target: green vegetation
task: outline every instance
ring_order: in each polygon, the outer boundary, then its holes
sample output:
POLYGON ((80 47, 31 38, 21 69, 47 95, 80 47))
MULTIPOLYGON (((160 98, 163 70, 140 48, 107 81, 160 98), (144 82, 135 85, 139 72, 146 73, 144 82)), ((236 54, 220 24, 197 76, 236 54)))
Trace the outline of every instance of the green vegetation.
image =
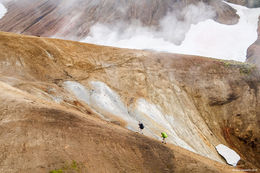
POLYGON ((239 70, 241 74, 246 74, 247 75, 251 74, 254 68, 252 67, 241 67, 239 70))
POLYGON ((79 169, 78 166, 77 162, 73 160, 72 165, 71 163, 71 168, 75 170, 78 170, 79 169))
POLYGON ((79 164, 75 161, 73 160, 71 164, 66 164, 60 169, 51 170, 49 173, 59 173, 74 172, 80 172, 79 164))
POLYGON ((240 62, 234 61, 226 61, 222 60, 223 63, 225 67, 230 68, 235 68, 239 69, 240 74, 248 75, 253 74, 251 73, 255 70, 256 66, 253 64, 240 62))
POLYGON ((59 169, 60 170, 53 170, 49 172, 51 173, 63 173, 63 171, 59 169))

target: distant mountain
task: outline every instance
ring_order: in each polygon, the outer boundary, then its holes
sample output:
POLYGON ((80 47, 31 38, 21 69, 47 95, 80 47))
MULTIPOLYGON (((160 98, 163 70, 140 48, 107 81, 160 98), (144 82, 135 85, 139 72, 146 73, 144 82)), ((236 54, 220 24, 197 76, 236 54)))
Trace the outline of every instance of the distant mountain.
POLYGON ((247 62, 249 62, 255 64, 256 64, 256 65, 260 70, 260 18, 259 16, 258 29, 258 37, 256 41, 248 48, 247 55, 247 62))
POLYGON ((228 2, 235 3, 236 4, 245 6, 251 8, 256 8, 260 7, 260 1, 258 0, 225 0, 228 2))
POLYGON ((134 19, 140 21, 143 26, 158 26, 160 20, 169 12, 174 12, 179 20, 182 20, 184 14, 181 13, 181 10, 190 4, 197 4, 199 1, 212 7, 216 14, 213 19, 219 22, 227 24, 236 24, 239 18, 234 9, 221 1, 211 0, 206 0, 202 1, 198 0, 187 0, 183 1, 177 0, 145 0, 141 1, 131 0, 64 0, 60 1, 40 0, 21 0, 17 1, 11 0, 4 0, 3 3, 8 10, 5 16, 0 21, 0 30, 2 31, 18 33, 39 36, 50 37, 54 35, 65 39, 80 40, 88 35, 90 27, 97 23, 112 23, 116 21, 121 20, 127 23, 131 23, 134 19))
MULTIPOLYGON (((260 68, 260 15, 259 17, 258 28, 257 33, 258 31, 258 36, 256 41, 248 48, 247 53, 247 62, 252 63, 256 65, 259 70, 260 68)), ((245 6, 251 8, 259 8, 260 6, 260 0, 227 0, 225 1, 229 2, 245 6)))

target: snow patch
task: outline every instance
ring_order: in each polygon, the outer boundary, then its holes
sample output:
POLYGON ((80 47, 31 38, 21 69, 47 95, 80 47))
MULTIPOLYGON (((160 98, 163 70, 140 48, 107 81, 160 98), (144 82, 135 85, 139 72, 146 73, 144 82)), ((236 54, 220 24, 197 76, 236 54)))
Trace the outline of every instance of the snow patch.
POLYGON ((91 82, 90 83, 92 87, 93 87, 90 94, 90 105, 97 110, 102 113, 106 113, 107 112, 118 116, 124 120, 128 122, 130 122, 134 120, 129 116, 127 108, 121 100, 119 95, 109 88, 105 83, 98 81, 93 81, 91 82))
POLYGON ((260 8, 251 9, 241 6, 228 3, 231 6, 237 10, 237 14, 241 17, 239 21, 236 25, 227 25, 218 23, 213 20, 197 21, 200 23, 192 23, 190 28, 183 24, 183 28, 187 31, 181 44, 177 46, 175 37, 172 36, 177 34, 177 41, 181 40, 178 37, 181 23, 178 20, 176 27, 173 27, 176 23, 174 16, 166 16, 161 22, 165 28, 161 31, 157 31, 152 28, 145 27, 135 24, 130 25, 124 30, 117 29, 120 24, 109 25, 97 24, 92 27, 90 31, 90 35, 81 41, 85 42, 103 45, 125 48, 142 49, 150 49, 159 51, 163 51, 175 53, 188 54, 224 59, 240 61, 245 61, 247 49, 257 38, 258 17, 260 14, 260 8))
POLYGON ((216 148, 219 154, 223 156, 227 162, 229 164, 233 166, 236 166, 239 160, 240 160, 240 156, 233 150, 222 144, 220 144, 216 146, 216 148))
MULTIPOLYGON (((117 116, 129 123, 132 124, 136 124, 136 121, 128 114, 128 110, 127 108, 121 100, 119 95, 109 88, 105 83, 98 81, 91 81, 90 84, 92 88, 90 89, 85 88, 84 86, 77 82, 71 81, 68 81, 64 82, 64 88, 71 92, 72 93, 80 100, 84 102, 94 109, 96 111, 106 117, 113 115, 117 116)), ((130 130, 130 125, 129 128, 130 130)))
POLYGON ((6 14, 7 10, 4 5, 0 3, 0 19, 6 14))
POLYGON ((157 135, 156 139, 158 139, 162 138, 160 137, 161 132, 166 132, 168 135, 167 141, 174 144, 182 147, 193 152, 197 152, 178 136, 174 130, 173 127, 178 125, 174 122, 174 117, 170 115, 163 114, 160 107, 157 106, 148 102, 144 99, 143 98, 137 100, 137 107, 135 111, 136 117, 138 114, 139 119, 138 120, 145 122, 146 126, 146 128, 151 129, 152 132, 157 135))
POLYGON ((143 132, 147 136, 149 136, 158 140, 161 140, 161 132, 166 132, 168 135, 167 142, 174 144, 196 153, 199 151, 203 151, 205 156, 208 156, 207 151, 203 142, 199 138, 195 138, 193 129, 185 126, 190 123, 180 123, 177 117, 163 113, 162 107, 149 102, 143 98, 139 98, 135 103, 133 103, 127 107, 121 100, 120 96, 108 86, 104 83, 99 81, 91 81, 88 88, 77 82, 72 81, 64 82, 64 88, 76 96, 76 98, 84 102, 90 106, 94 111, 100 115, 100 117, 108 121, 112 120, 116 117, 124 120, 127 124, 127 129, 134 131, 138 131, 138 122, 140 121, 144 123, 145 128, 143 132), (186 139, 194 137, 194 140, 186 139))
POLYGON ((105 120, 109 120, 111 115, 118 117, 127 122, 127 127, 129 130, 136 131, 138 130, 138 122, 140 121, 144 123, 145 127, 144 131, 145 135, 161 140, 161 132, 166 132, 168 135, 167 141, 174 144, 182 147, 193 152, 196 152, 192 147, 183 140, 183 136, 181 137, 176 133, 174 128, 177 128, 178 124, 175 120, 173 116, 162 113, 161 107, 148 102, 142 98, 139 99, 134 103, 128 107, 122 102, 120 96, 104 83, 99 81, 93 81, 89 82, 90 88, 86 88, 81 84, 77 82, 73 81, 65 81, 64 84, 64 88, 75 95, 78 99, 84 102, 89 105, 92 109, 101 115, 101 118, 104 118, 105 120))
POLYGON ((68 81, 64 82, 64 88, 74 94, 79 100, 83 101, 88 104, 90 104, 90 93, 84 86, 77 82, 71 81, 68 81))

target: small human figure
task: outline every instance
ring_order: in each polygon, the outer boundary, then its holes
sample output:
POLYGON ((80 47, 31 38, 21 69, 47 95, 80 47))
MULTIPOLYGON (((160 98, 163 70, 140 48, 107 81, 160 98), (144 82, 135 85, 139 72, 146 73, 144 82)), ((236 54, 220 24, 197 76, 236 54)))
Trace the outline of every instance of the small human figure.
POLYGON ((168 137, 166 133, 165 132, 161 132, 161 135, 163 139, 162 138, 162 143, 166 144, 166 138, 168 137))
POLYGON ((143 134, 142 129, 143 131, 144 127, 143 123, 139 122, 138 126, 139 124, 139 127, 140 133, 143 134))

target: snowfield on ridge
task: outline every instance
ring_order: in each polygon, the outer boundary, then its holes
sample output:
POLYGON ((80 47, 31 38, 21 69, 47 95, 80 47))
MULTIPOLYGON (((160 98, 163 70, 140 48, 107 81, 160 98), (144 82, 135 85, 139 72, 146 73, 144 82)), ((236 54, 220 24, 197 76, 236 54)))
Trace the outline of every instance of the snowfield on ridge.
MULTIPOLYGON (((185 38, 180 45, 177 45, 172 42, 168 41, 161 37, 159 37, 157 32, 150 28, 138 26, 129 26, 129 28, 134 28, 121 33, 119 31, 111 29, 111 26, 101 24, 97 24, 92 27, 89 36, 80 41, 84 42, 115 47, 137 49, 146 49, 176 53, 194 55, 209 57, 220 59, 242 61, 243 63, 246 59, 247 48, 256 41, 257 37, 258 18, 260 14, 260 8, 251 9, 238 5, 227 3, 232 7, 237 10, 237 13, 240 17, 239 22, 234 25, 229 25, 221 24, 211 19, 200 22, 196 24, 192 24, 188 32, 186 33, 185 38)), ((171 25, 170 20, 169 21, 168 25, 171 25)))

